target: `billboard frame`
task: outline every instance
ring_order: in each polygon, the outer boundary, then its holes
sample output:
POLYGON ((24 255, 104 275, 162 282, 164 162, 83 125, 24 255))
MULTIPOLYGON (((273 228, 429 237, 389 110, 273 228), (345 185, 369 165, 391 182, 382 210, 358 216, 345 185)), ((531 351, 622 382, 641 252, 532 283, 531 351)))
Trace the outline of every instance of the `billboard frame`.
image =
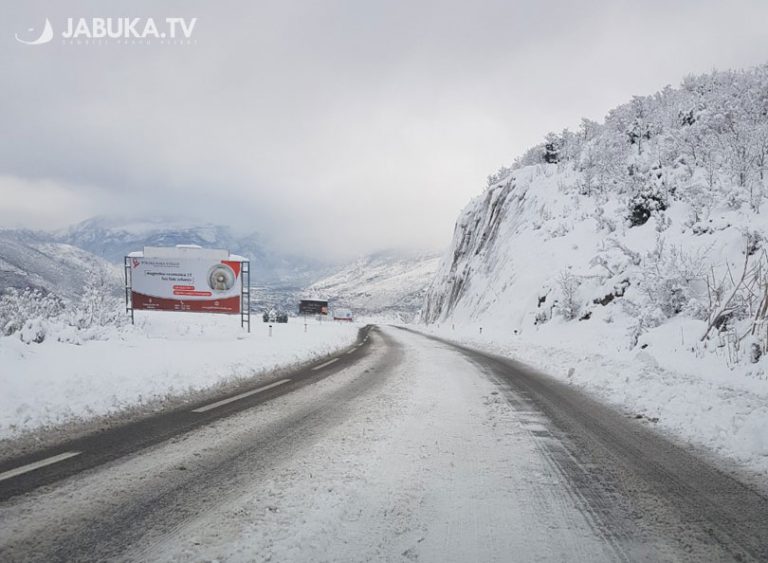
POLYGON ((131 294, 132 294, 132 276, 130 260, 130 256, 124 256, 125 294, 126 313, 130 314, 131 320, 131 324, 135 325, 135 318, 131 294))
POLYGON ((247 324, 247 332, 251 333, 251 318, 250 279, 250 260, 245 259, 241 263, 241 273, 240 277, 241 281, 241 298, 240 313, 241 329, 247 324))
MULTIPOLYGON (((250 260, 243 258, 239 261, 241 265, 240 280, 241 284, 240 291, 240 310, 239 314, 240 318, 241 328, 247 328, 247 332, 251 333, 251 298, 250 285, 251 279, 250 260)), ((126 314, 130 315, 132 325, 135 325, 135 311, 132 300, 132 277, 131 258, 135 257, 135 253, 124 256, 124 281, 126 314)))

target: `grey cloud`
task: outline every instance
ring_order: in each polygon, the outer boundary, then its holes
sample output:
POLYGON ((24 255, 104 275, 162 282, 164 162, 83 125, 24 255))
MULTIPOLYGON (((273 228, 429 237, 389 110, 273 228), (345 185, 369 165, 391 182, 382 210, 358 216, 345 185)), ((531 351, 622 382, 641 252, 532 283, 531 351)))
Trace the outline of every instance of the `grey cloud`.
POLYGON ((190 214, 265 232, 286 249, 342 256, 389 246, 438 247, 447 243, 458 210, 482 189, 485 176, 542 138, 547 131, 576 126, 581 115, 597 119, 632 95, 650 93, 695 71, 760 64, 768 51, 768 36, 762 28, 768 9, 763 2, 459 2, 365 1, 313 2, 131 2, 6 3, 0 15, 0 125, 0 223, 9 224, 21 208, 33 224, 28 205, 22 205, 19 185, 66 186, 40 201, 39 223, 57 225, 95 213, 190 214), (18 44, 12 35, 44 20, 95 16, 198 17, 194 46, 72 46, 55 43, 34 48, 18 44), (73 193, 70 206, 59 203, 63 192, 73 193))

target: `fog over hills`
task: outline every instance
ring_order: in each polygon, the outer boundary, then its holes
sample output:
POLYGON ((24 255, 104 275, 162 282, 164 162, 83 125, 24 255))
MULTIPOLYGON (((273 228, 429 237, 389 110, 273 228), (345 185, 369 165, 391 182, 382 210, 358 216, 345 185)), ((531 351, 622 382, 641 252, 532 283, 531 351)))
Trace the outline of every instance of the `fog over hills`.
POLYGON ((130 252, 142 249, 146 246, 174 246, 178 244, 195 244, 203 247, 222 248, 251 259, 252 282, 256 284, 304 286, 327 271, 327 265, 313 259, 276 252, 271 249, 268 241, 257 233, 242 235, 236 234, 230 227, 193 219, 173 217, 135 218, 107 217, 102 216, 86 220, 54 234, 56 240, 79 247, 114 263, 122 263, 123 257, 130 252))
POLYGON ((223 248, 251 259, 252 305, 255 310, 275 308, 293 312, 300 296, 309 292, 322 295, 338 305, 343 304, 352 308, 356 313, 404 315, 410 317, 419 312, 424 292, 437 266, 437 255, 392 250, 361 257, 350 263, 328 263, 309 257, 286 254, 274 250, 269 241, 257 233, 243 235, 224 225, 177 217, 133 218, 99 216, 54 232, 19 230, 0 230, 0 289, 30 287, 41 288, 65 298, 73 297, 91 271, 107 271, 116 292, 122 287, 122 260, 128 253, 150 246, 174 246, 178 244, 193 244, 210 248, 223 248))

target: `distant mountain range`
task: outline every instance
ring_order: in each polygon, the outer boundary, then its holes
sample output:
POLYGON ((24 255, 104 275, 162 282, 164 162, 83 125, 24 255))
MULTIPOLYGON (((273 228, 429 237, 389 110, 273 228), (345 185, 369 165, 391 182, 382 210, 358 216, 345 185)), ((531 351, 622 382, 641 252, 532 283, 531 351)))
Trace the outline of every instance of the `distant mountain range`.
POLYGON ((196 244, 204 247, 226 249, 251 259, 253 309, 278 308, 292 312, 300 296, 307 293, 320 294, 338 305, 350 306, 357 314, 387 314, 411 316, 420 310, 423 297, 440 260, 436 255, 397 251, 381 252, 360 258, 349 264, 329 264, 314 259, 273 251, 266 240, 257 233, 244 236, 236 235, 229 227, 179 218, 132 219, 113 217, 96 217, 58 231, 0 230, 0 292, 7 287, 38 287, 55 293, 67 299, 75 297, 94 268, 107 272, 116 292, 122 288, 122 263, 125 255, 148 246, 174 246, 178 244, 196 244))

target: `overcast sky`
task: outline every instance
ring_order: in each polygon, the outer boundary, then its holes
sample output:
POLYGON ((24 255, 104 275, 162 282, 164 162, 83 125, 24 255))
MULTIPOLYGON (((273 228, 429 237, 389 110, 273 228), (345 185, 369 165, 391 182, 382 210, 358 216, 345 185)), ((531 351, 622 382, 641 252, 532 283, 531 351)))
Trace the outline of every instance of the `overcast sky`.
POLYGON ((692 73, 753 66, 768 61, 768 1, 687 1, 577 2, 453 1, 321 1, 45 2, 1 0, 0 23, 0 227, 57 228, 97 214, 192 216, 266 234, 283 250, 340 258, 388 247, 441 248, 448 244, 458 211, 484 188, 485 177, 543 138, 548 131, 576 127, 582 116, 601 120, 608 110, 637 94, 649 94, 692 73), (125 17, 164 19, 168 17, 197 18, 191 45, 69 45, 61 40, 68 18, 125 17), (16 40, 38 38, 48 17, 56 34, 49 44, 30 46, 16 40))

